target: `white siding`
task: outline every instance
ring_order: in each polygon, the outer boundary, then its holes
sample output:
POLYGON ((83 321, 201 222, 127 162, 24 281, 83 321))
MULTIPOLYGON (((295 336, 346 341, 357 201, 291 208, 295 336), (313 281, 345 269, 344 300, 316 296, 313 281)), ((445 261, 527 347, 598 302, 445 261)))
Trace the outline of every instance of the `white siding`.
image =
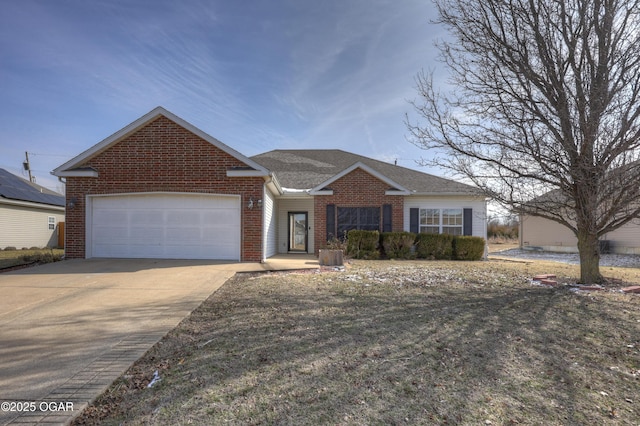
POLYGON ((58 243, 58 222, 64 222, 65 218, 64 211, 44 208, 14 205, 1 203, 0 206, 0 248, 4 248, 10 246, 18 249, 34 247, 57 247, 58 243), (55 217, 54 230, 49 229, 48 217, 55 217))
POLYGON ((263 207, 264 222, 263 227, 264 231, 263 236, 264 239, 263 244, 264 245, 263 252, 264 259, 274 256, 278 252, 277 243, 277 237, 278 239, 277 231, 276 202, 269 189, 265 185, 263 207))
POLYGON ((313 198, 303 199, 292 199, 280 198, 277 203, 278 219, 278 253, 288 253, 288 212, 308 212, 308 235, 307 248, 308 252, 313 253, 314 251, 314 205, 313 198))
POLYGON ((487 226, 486 225, 486 202, 483 198, 447 197, 429 197, 411 196, 405 198, 404 209, 404 231, 410 231, 410 208, 432 208, 436 209, 457 208, 471 208, 473 220, 472 225, 472 235, 486 239, 487 226))
POLYGON ((605 235, 600 239, 612 241, 611 242, 613 252, 633 254, 640 254, 640 220, 636 219, 624 225, 616 230, 605 235))
POLYGON ((536 248, 549 251, 566 252, 573 252, 577 251, 577 239, 570 229, 556 222, 539 217, 531 216, 521 216, 520 233, 520 243, 523 248, 536 248))
MULTIPOLYGON (((521 225, 520 229, 521 237, 521 245, 525 248, 537 248, 548 251, 567 252, 577 252, 577 239, 573 232, 566 227, 556 222, 544 218, 529 216, 523 216, 521 219, 521 225)), ((635 220, 603 236, 600 240, 606 240, 610 241, 610 248, 612 252, 625 254, 640 254, 640 220, 635 220)))

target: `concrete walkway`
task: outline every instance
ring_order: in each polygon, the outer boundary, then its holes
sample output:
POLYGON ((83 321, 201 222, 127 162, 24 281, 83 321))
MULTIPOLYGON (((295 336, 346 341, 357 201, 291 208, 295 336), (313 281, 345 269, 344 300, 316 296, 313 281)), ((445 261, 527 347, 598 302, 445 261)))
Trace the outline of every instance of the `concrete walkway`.
POLYGON ((237 272, 317 268, 317 260, 309 256, 281 256, 262 263, 219 263, 207 261, 107 259, 71 260, 26 269, 0 275, 0 424, 66 424, 167 333, 237 272))

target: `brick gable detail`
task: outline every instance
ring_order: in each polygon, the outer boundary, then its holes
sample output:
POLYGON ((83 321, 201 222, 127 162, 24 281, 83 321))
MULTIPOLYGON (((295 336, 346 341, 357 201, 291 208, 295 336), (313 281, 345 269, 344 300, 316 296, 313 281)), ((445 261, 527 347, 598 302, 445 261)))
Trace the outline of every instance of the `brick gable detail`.
POLYGON ((386 191, 390 189, 388 184, 361 169, 357 168, 350 173, 335 181, 328 188, 333 190, 333 195, 318 195, 314 197, 314 206, 315 224, 314 235, 315 245, 314 250, 317 255, 319 249, 326 245, 326 205, 333 204, 339 207, 381 207, 389 203, 392 207, 392 231, 397 232, 403 231, 403 219, 404 197, 395 195, 385 195, 386 191))
POLYGON ((262 257, 262 210, 258 209, 248 210, 247 205, 249 198, 262 199, 264 180, 260 177, 227 177, 226 171, 234 167, 247 167, 244 163, 163 116, 161 116, 84 163, 82 167, 92 167, 98 171, 99 178, 81 177, 68 177, 66 187, 67 204, 74 197, 77 207, 66 211, 66 257, 71 258, 85 258, 85 203, 87 195, 95 195, 146 192, 182 192, 241 195, 241 222, 241 260, 246 261, 260 261, 262 257))

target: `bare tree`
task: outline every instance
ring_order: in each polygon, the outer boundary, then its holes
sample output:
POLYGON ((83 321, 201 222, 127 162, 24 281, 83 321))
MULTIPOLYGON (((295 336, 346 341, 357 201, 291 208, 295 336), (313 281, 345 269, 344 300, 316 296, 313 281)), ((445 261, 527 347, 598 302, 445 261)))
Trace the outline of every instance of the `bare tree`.
POLYGON ((640 32, 640 0, 434 0, 439 13, 437 22, 449 29, 452 41, 438 43, 442 59, 451 74, 452 91, 441 94, 434 85, 432 73, 420 73, 416 79, 420 97, 413 105, 426 123, 407 123, 413 143, 437 154, 432 162, 469 178, 488 195, 514 211, 550 219, 571 229, 577 238, 581 264, 581 282, 601 282, 598 239, 640 215, 640 32))

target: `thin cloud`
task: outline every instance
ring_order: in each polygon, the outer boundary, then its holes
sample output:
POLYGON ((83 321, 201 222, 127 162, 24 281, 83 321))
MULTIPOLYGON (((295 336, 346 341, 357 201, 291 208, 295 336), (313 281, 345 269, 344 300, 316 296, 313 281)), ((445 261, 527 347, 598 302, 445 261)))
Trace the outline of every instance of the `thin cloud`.
MULTIPOLYGON (((41 152, 81 152, 160 104, 217 138, 249 155, 277 148, 341 148, 378 158, 415 157, 420 152, 405 141, 404 114, 411 109, 406 100, 415 97, 414 76, 420 69, 433 67, 432 28, 428 24, 429 4, 415 1, 354 0, 347 2, 335 0, 312 3, 285 0, 238 2, 191 0, 184 2, 156 0, 151 8, 147 1, 119 0, 104 2, 22 0, 5 4, 0 19, 0 156, 5 163, 19 165, 25 150, 41 152), (20 141, 19 147, 8 148, 13 141, 20 141)), ((53 158, 40 158, 39 169, 52 169, 61 164, 53 158)))

